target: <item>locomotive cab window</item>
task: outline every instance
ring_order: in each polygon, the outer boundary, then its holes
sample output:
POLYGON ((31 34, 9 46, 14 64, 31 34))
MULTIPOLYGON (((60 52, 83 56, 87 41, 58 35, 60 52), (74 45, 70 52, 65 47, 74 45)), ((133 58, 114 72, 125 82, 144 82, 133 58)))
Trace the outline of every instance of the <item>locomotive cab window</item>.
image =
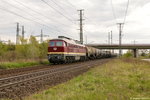
POLYGON ((63 42, 61 41, 57 41, 56 44, 56 46, 63 46, 63 42))
POLYGON ((54 41, 50 41, 50 46, 55 46, 55 42, 54 41))

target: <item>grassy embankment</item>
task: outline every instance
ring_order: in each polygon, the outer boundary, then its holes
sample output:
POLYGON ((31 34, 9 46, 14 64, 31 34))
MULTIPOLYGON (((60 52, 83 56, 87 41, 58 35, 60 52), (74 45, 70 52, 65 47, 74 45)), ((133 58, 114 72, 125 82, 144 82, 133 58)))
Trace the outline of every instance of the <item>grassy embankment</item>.
POLYGON ((108 63, 90 70, 86 73, 75 78, 67 82, 53 87, 48 90, 42 92, 26 98, 25 100, 133 100, 137 99, 139 100, 143 100, 138 98, 145 98, 144 100, 150 100, 150 63, 148 62, 144 62, 144 61, 129 59, 131 60, 123 59, 122 60, 116 59, 118 60, 113 60, 108 63))
POLYGON ((18 68, 29 67, 37 65, 45 65, 50 63, 46 60, 42 60, 44 61, 23 61, 9 62, 0 62, 0 69, 13 69, 18 68))

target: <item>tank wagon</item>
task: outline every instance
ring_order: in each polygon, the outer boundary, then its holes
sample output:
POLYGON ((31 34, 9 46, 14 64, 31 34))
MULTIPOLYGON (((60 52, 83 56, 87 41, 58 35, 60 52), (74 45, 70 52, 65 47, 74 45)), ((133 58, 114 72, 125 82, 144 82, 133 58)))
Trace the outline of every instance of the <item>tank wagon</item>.
POLYGON ((107 51, 102 51, 102 50, 87 46, 81 44, 80 42, 67 37, 61 36, 60 35, 57 39, 53 39, 49 41, 48 48, 48 54, 47 54, 49 62, 52 63, 68 63, 78 61, 84 61, 88 59, 96 59, 100 58, 111 57, 111 52, 107 51))

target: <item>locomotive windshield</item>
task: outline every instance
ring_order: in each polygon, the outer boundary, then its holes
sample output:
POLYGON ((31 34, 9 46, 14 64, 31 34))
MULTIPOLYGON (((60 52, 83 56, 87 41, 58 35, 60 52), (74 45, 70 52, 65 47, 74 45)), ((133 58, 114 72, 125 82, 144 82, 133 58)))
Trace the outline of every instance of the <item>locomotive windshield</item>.
POLYGON ((63 42, 61 41, 57 41, 56 44, 56 46, 63 46, 63 42))
POLYGON ((50 46, 63 46, 63 43, 65 42, 61 41, 50 41, 50 46))
POLYGON ((54 41, 50 41, 50 46, 55 46, 55 42, 54 41))

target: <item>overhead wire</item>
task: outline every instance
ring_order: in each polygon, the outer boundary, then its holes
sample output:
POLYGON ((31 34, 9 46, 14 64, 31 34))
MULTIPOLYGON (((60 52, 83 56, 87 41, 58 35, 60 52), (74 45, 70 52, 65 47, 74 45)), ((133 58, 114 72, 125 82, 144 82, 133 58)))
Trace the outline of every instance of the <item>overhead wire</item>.
MULTIPOLYGON (((5 11, 13 14, 17 16, 21 17, 25 19, 36 23, 43 26, 43 25, 53 30, 53 31, 62 32, 65 34, 67 33, 65 31, 59 31, 57 28, 58 27, 54 27, 53 25, 53 28, 47 25, 39 22, 26 17, 20 15, 16 13, 6 9, 0 8, 1 9, 5 11), (52 29, 54 28, 56 28, 57 30, 52 29)), ((17 9, 20 9, 18 7, 14 6, 11 4, 5 1, 5 3, 6 3, 17 9)), ((31 16, 33 17, 30 13, 26 12, 27 13, 31 16)), ((38 18, 35 18, 42 21, 44 21, 38 18)), ((69 34, 67 34, 67 35, 68 35, 69 34)))
MULTIPOLYGON (((127 2, 127 6, 125 11, 125 15, 123 23, 127 22, 126 21, 126 18, 128 10, 129 4, 129 0, 127 2)), ((124 27, 124 26, 123 24, 122 31, 124 27)))
MULTIPOLYGON (((127 5, 125 9, 125 16, 124 17, 122 26, 121 30, 123 33, 123 31, 126 21, 127 14, 129 5, 129 0, 127 1, 127 5)), ((118 24, 117 19, 113 5, 112 0, 111 1, 111 5, 114 18, 116 22, 116 24, 117 22, 118 24)), ((120 36, 123 37, 123 36, 124 35, 120 36)))
MULTIPOLYGON (((49 19, 51 21, 59 22, 57 21, 53 19, 50 19, 50 18, 42 14, 35 10, 34 10, 20 2, 16 0, 14 0, 14 1, 23 6, 24 6, 24 7, 29 9, 35 13, 37 13, 39 15, 44 17, 45 18, 49 19)), ((58 22, 61 24, 68 27, 70 25, 68 25, 58 22)))
POLYGON ((73 21, 73 20, 66 16, 55 8, 55 7, 52 6, 47 2, 43 0, 40 0, 47 5, 54 10, 61 15, 66 19, 74 24, 75 24, 73 21))
POLYGON ((128 10, 129 6, 129 0, 128 0, 126 9, 125 14, 124 23, 125 23, 128 10))
MULTIPOLYGON (((57 7, 61 9, 67 13, 68 13, 66 10, 53 0, 48 0, 54 3, 57 7)), ((66 25, 69 26, 71 25, 66 25)), ((71 13, 70 15, 72 15, 71 13)), ((76 19, 75 17, 74 19, 76 19)))
MULTIPOLYGON (((6 9, 0 7, 1 10, 8 12, 12 14, 20 17, 24 19, 38 24, 42 26, 46 26, 48 28, 52 30, 60 33, 62 31, 52 29, 52 28, 46 25, 39 22, 25 17, 16 13, 6 9)), ((64 34, 66 34, 65 32, 64 34)), ((68 35, 68 34, 67 33, 67 35, 68 35)))
MULTIPOLYGON (((122 32, 126 21, 127 14, 129 5, 129 0, 127 1, 127 5, 125 11, 125 15, 123 21, 122 30, 122 32)), ((117 18, 115 12, 115 11, 112 0, 111 1, 111 5, 113 14, 114 20, 115 18, 116 23, 119 23, 117 22, 117 18)))
POLYGON ((71 1, 66 0, 69 5, 76 10, 78 8, 70 2, 71 1))
POLYGON ((117 19, 114 8, 112 0, 111 1, 111 5, 113 16, 115 20, 116 24, 117 22, 118 24, 117 19))
MULTIPOLYGON (((68 0, 65 0, 72 8, 77 9, 77 7, 68 0)), ((90 22, 94 20, 89 18, 85 16, 83 17, 91 21, 88 22, 90 22)), ((93 25, 98 26, 96 24, 93 25)), ((83 30, 86 32, 88 31, 83 30)))
MULTIPOLYGON (((20 2, 16 0, 13 0, 24 7, 29 9, 35 13, 44 17, 45 18, 49 19, 48 20, 57 22, 64 26, 69 27, 71 26, 69 25, 67 25, 59 22, 53 19, 52 20, 48 17, 42 14, 35 10, 34 10, 20 2)), ((55 28, 56 28, 56 27, 55 26, 55 28)), ((63 29, 63 31, 64 31, 64 30, 63 29)))
POLYGON ((52 2, 58 7, 66 12, 66 10, 54 1, 53 0, 49 0, 52 2))
MULTIPOLYGON (((15 6, 10 3, 6 1, 3 0, 1 1, 17 9, 22 11, 22 9, 18 8, 20 7, 15 6)), ((32 17, 33 17, 33 15, 26 11, 24 11, 24 12, 32 17)), ((43 22, 44 21, 36 17, 35 18, 43 22)))
MULTIPOLYGON (((69 0, 65 0, 73 9, 77 10, 77 7, 70 2, 69 0)), ((84 28, 83 31, 88 33, 84 28)), ((88 18, 84 16, 85 18, 90 19, 88 18)))
MULTIPOLYGON (((66 12, 67 13, 69 12, 61 6, 53 0, 49 0, 52 2, 59 8, 66 12)), ((70 16, 72 15, 71 13, 70 16)), ((75 17, 74 19, 76 19, 75 17)))
MULTIPOLYGON (((16 12, 14 12, 10 10, 2 8, 0 8, 1 9, 5 11, 20 17, 27 20, 31 21, 40 25, 43 25, 47 27, 52 29, 52 28, 45 24, 38 22, 37 20, 33 20, 27 17, 25 17, 21 15, 16 12)), ((22 6, 24 6, 24 7, 29 9, 37 14, 41 15, 41 16, 45 17, 47 16, 44 16, 35 10, 34 10, 27 6, 22 3, 18 2, 19 1, 13 0, 18 3, 22 6)), ((65 18, 74 23, 70 18, 66 16, 65 18)), ((59 12, 57 9, 56 10, 53 6, 53 10, 54 8, 55 10, 55 11, 59 12)), ((30 16, 34 17, 29 13, 28 12, 26 13, 30 14, 30 16)), ((61 12, 58 14, 61 14, 62 16, 63 12, 62 14, 61 12)), ((59 32, 61 31, 55 30, 53 30, 59 32)), ((39 20, 40 20, 42 19, 36 18, 39 20)), ((15 7, 16 9, 19 7, 15 7)), ((49 6, 50 6, 50 5, 48 2, 49 6)), ((41 0, 43 1, 45 0, 41 0)), ((50 7, 52 8, 52 6, 50 7)), ((70 26, 69 24, 68 26, 70 26)), ((6 1, 5 0, 5 2, 6 2, 6 1)), ((11 5, 12 5, 12 4, 11 3, 11 5)), ((64 16, 65 16, 66 15, 64 15, 64 16)), ((48 18, 49 17, 47 17, 47 18, 48 18)), ((44 21, 42 21, 42 22, 43 22, 44 21)))
POLYGON ((2 10, 8 12, 12 14, 20 17, 29 21, 31 21, 41 25, 44 25, 34 20, 27 18, 16 13, 6 9, 2 8, 0 8, 2 10))
MULTIPOLYGON (((48 6, 59 14, 61 15, 70 22, 74 24, 75 25, 77 24, 71 19, 73 18, 69 18, 69 17, 65 15, 54 7, 48 2, 44 1, 46 0, 40 0, 48 6)), ((54 3, 57 4, 59 6, 56 2, 54 3)))

